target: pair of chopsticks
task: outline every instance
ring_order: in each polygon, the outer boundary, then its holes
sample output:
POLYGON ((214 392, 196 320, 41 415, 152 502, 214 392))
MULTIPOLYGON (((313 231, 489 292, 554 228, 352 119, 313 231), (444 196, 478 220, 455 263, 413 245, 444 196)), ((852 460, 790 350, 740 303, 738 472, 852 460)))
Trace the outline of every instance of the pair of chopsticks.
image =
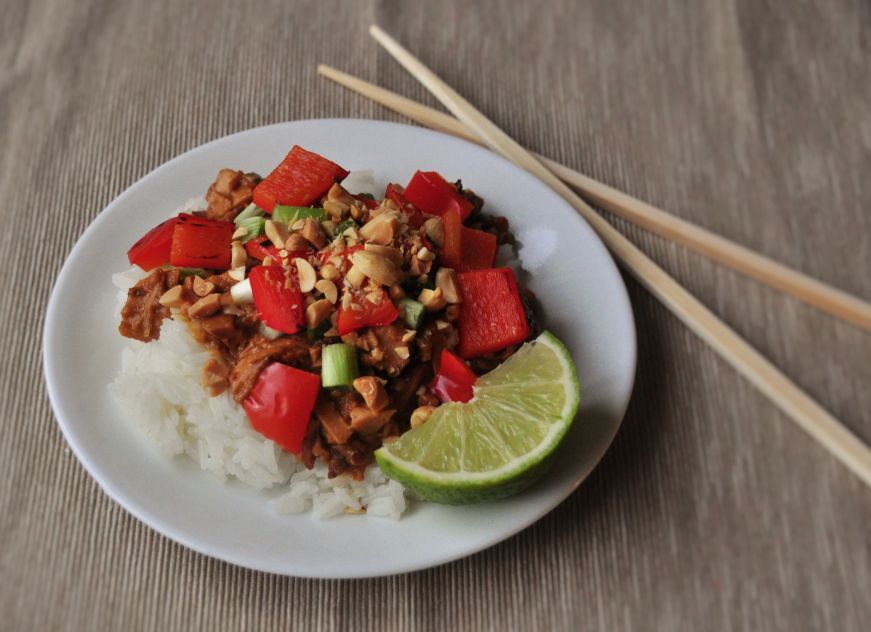
POLYGON ((734 243, 630 197, 547 159, 537 159, 503 132, 392 38, 375 25, 369 32, 390 54, 414 76, 454 115, 456 119, 368 83, 325 66, 318 67, 320 73, 430 127, 478 142, 501 154, 536 176, 562 196, 593 228, 619 263, 674 314, 766 395, 784 412, 871 487, 871 450, 835 418, 826 411, 619 232, 566 185, 563 180, 576 186, 596 203, 616 214, 833 314, 871 330, 871 305, 825 284, 803 275, 734 243))

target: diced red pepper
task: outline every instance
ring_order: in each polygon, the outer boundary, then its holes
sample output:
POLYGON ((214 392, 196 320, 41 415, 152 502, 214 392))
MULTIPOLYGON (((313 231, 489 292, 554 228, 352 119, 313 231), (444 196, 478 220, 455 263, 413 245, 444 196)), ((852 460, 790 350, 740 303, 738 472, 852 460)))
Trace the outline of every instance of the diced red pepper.
POLYGON ((440 368, 431 385, 432 389, 442 402, 467 402, 473 398, 473 387, 477 379, 477 375, 459 358, 443 348, 440 358, 440 368))
POLYGON ((401 211, 408 216, 409 224, 413 228, 418 228, 423 224, 424 220, 422 212, 415 205, 408 201, 404 193, 404 189, 399 184, 389 183, 385 192, 385 197, 395 202, 401 211))
POLYGON ((441 216, 441 220, 444 226, 444 245, 441 251, 440 256, 441 263, 447 267, 459 270, 462 263, 462 221, 459 212, 455 209, 449 209, 441 216))
POLYGON ((492 268, 457 273, 457 280, 462 296, 462 301, 459 320, 459 355, 464 358, 471 358, 502 349, 510 345, 522 342, 528 337, 530 331, 514 274, 510 268, 492 268))
POLYGON ((379 202, 373 198, 367 196, 359 195, 353 195, 352 197, 357 200, 361 202, 369 209, 374 209, 380 206, 379 202))
POLYGON ((171 250, 170 263, 177 267, 193 267, 217 270, 227 270, 231 263, 231 239, 236 226, 231 222, 211 220, 183 213, 178 216, 174 229, 171 250))
POLYGON ((405 198, 419 209, 425 213, 440 216, 450 209, 457 209, 463 222, 473 211, 473 204, 465 197, 459 193, 455 185, 447 181, 438 172, 425 172, 417 171, 412 178, 404 191, 405 198))
POLYGON ((304 302, 299 286, 296 271, 292 265, 286 268, 280 265, 261 266, 251 268, 249 276, 254 302, 259 317, 267 326, 287 334, 296 333, 304 321, 304 302))
POLYGON ((346 309, 341 306, 338 311, 337 322, 338 335, 344 335, 363 328, 380 326, 389 324, 395 320, 399 314, 398 310, 386 293, 382 290, 381 300, 377 302, 371 302, 368 298, 366 292, 355 290, 352 294, 352 303, 358 305, 361 309, 354 309, 350 307, 346 309))
POLYGON ((279 259, 279 249, 272 244, 268 237, 262 236, 250 240, 245 243, 245 248, 248 255, 253 258, 262 261, 268 256, 277 262, 279 259))
POLYGON ((135 264, 144 270, 148 271, 170 262, 171 249, 176 219, 174 217, 163 222, 150 230, 131 247, 128 252, 128 260, 131 265, 135 264))
POLYGON ((253 388, 242 404, 253 428, 289 452, 298 453, 302 446, 312 412, 320 390, 320 376, 275 362, 266 367, 260 374, 253 388))
POLYGON ((336 182, 347 176, 349 172, 326 158, 295 145, 280 164, 254 189, 253 200, 257 206, 270 213, 276 204, 292 206, 309 206, 328 190, 336 182))
POLYGON ((461 227, 461 270, 469 270, 491 268, 495 260, 498 248, 496 235, 489 233, 465 227, 461 227))
MULTIPOLYGON (((262 236, 249 240, 244 244, 248 255, 262 262, 268 255, 277 263, 280 259, 279 249, 272 244, 268 237, 262 236)), ((287 258, 291 260, 296 257, 306 258, 314 251, 310 250, 301 250, 297 251, 289 251, 287 258)))

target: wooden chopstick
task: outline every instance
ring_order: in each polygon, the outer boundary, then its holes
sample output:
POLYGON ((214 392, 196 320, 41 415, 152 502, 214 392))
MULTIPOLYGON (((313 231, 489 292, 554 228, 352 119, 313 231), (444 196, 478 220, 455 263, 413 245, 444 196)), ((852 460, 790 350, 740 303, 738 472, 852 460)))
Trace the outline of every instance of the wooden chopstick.
MULTIPOLYGON (((532 154, 558 177, 578 190, 591 202, 630 222, 682 245, 709 258, 831 314, 871 331, 871 304, 825 283, 803 274, 734 242, 646 203, 538 154, 532 154)), ((423 105, 390 91, 325 65, 319 65, 318 73, 428 127, 481 144, 481 140, 456 118, 423 105)))
POLYGON ((859 439, 797 386, 598 214, 566 185, 524 149, 490 121, 405 49, 377 26, 372 26, 369 33, 447 108, 489 147, 505 156, 540 179, 557 192, 591 225, 618 261, 628 271, 674 314, 766 395, 784 412, 849 468, 867 485, 871 486, 871 450, 859 439))

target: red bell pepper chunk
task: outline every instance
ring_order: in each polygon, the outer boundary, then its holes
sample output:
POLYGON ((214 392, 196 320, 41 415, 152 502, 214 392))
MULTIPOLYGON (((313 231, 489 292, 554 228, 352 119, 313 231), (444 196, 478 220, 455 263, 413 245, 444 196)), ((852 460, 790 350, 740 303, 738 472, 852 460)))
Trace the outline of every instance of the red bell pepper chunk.
POLYGON ((260 374, 253 388, 242 404, 254 429, 289 452, 298 453, 301 449, 312 412, 320 390, 320 376, 275 362, 265 368, 260 374))
POLYGON ((387 325, 396 320, 399 314, 398 310, 383 290, 381 300, 377 302, 371 302, 364 291, 352 291, 352 302, 358 305, 362 309, 356 309, 340 307, 338 311, 337 322, 338 335, 344 335, 363 328, 387 325))
POLYGON ((404 191, 405 198, 419 209, 425 213, 441 216, 449 209, 457 209, 463 222, 473 211, 473 205, 468 199, 458 192, 457 188, 436 172, 425 172, 417 171, 412 178, 404 191))
POLYGON ((459 358, 443 348, 440 358, 440 368, 431 385, 434 392, 442 402, 467 402, 473 398, 473 386, 477 379, 477 375, 459 358))
POLYGON ((165 264, 169 263, 176 219, 174 216, 150 230, 133 245, 128 251, 128 260, 131 265, 135 264, 144 270, 148 271, 165 264))
MULTIPOLYGON (((262 236, 250 240, 245 243, 245 248, 248 255, 253 258, 262 261, 269 255, 276 263, 281 259, 280 254, 280 250, 272 244, 268 237, 262 236)), ((312 252, 312 250, 299 250, 295 251, 288 251, 287 259, 292 259, 298 257, 307 258, 312 252)))
POLYGON ((496 236, 490 233, 469 228, 462 226, 461 231, 461 263, 460 270, 469 270, 491 268, 495 260, 498 248, 496 236))
POLYGON ((268 256, 277 262, 280 258, 279 253, 279 249, 272 244, 268 237, 262 236, 249 240, 244 244, 247 254, 253 258, 262 261, 268 256))
POLYGON ((282 162, 254 189, 253 201, 258 206, 270 214, 276 204, 292 206, 309 206, 328 190, 336 182, 347 176, 349 172, 340 166, 317 154, 295 145, 282 162))
POLYGON ((183 213, 178 216, 174 229, 171 248, 170 263, 177 267, 194 267, 217 270, 227 270, 231 263, 231 239, 236 226, 231 222, 211 220, 183 213))
POLYGON ((304 302, 298 283, 297 275, 293 266, 286 267, 278 265, 263 266, 261 265, 251 269, 249 276, 254 302, 259 317, 267 326, 287 334, 296 333, 304 321, 304 302))
POLYGON ((530 331, 514 274, 510 268, 492 268, 457 273, 457 280, 462 296, 462 302, 459 320, 459 355, 464 358, 471 358, 502 349, 510 345, 524 341, 528 336, 530 331))
POLYGON ((390 183, 387 187, 385 193, 385 197, 395 202, 401 211, 408 216, 409 224, 414 228, 418 228, 423 224, 424 220, 423 214, 415 205, 408 201, 404 193, 404 189, 398 184, 390 183))
POLYGON ((452 208, 446 211, 441 217, 444 228, 444 245, 440 254, 442 264, 447 267, 459 270, 462 263, 462 221, 458 211, 452 208))

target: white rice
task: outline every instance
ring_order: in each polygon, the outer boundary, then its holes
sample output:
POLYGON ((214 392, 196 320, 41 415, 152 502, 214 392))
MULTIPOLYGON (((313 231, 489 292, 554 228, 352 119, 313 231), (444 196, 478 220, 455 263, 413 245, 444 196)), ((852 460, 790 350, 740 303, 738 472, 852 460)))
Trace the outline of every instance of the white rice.
MULTIPOLYGON (((122 354, 120 371, 108 389, 129 419, 167 455, 184 455, 222 481, 234 478, 259 490, 284 487, 284 492, 270 503, 277 513, 296 514, 310 511, 315 518, 323 519, 347 513, 358 513, 365 509, 366 515, 398 519, 407 507, 405 492, 400 484, 387 478, 376 465, 368 467, 363 481, 355 481, 345 474, 329 480, 327 466, 319 462, 312 471, 251 428, 243 409, 226 392, 217 397, 209 397, 200 383, 202 368, 210 353, 192 337, 184 323, 167 318, 163 323, 159 340, 146 343, 127 339, 122 354)), ((118 289, 118 316, 126 298, 128 289, 146 274, 136 267, 113 276, 112 281, 118 289)), ((185 204, 184 210, 204 209, 204 200, 194 199, 185 204)))

